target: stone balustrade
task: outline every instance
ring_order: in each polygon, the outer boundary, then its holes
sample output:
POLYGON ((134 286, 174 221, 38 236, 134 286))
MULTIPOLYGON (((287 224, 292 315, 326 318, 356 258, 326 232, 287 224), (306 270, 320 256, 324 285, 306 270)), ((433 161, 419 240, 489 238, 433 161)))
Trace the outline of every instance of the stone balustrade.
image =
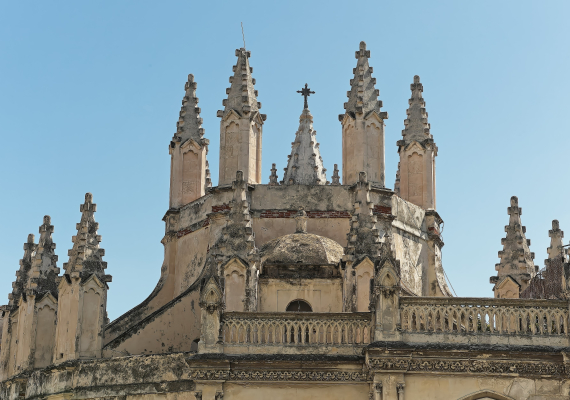
POLYGON ((246 312, 229 312, 222 315, 224 351, 228 353, 261 353, 265 352, 290 353, 319 353, 356 354, 360 352, 363 347, 371 342, 373 337, 372 313, 301 313, 279 312, 264 313, 246 312))
POLYGON ((412 342, 454 342, 535 345, 568 345, 568 310, 569 302, 562 300, 539 300, 476 298, 448 298, 400 297, 400 319, 402 339, 412 342))

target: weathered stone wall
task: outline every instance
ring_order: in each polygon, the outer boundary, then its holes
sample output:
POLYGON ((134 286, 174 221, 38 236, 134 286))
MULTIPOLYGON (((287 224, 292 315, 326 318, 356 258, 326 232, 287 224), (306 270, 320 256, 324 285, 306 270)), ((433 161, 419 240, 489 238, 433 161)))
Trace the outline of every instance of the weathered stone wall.
MULTIPOLYGON (((570 382, 562 376, 533 376, 532 372, 522 373, 516 369, 508 373, 483 369, 479 372, 445 371, 436 365, 432 370, 398 371, 394 364, 381 371, 369 365, 373 370, 367 370, 364 364, 374 362, 361 356, 328 357, 324 356, 273 356, 268 367, 268 357, 258 359, 251 356, 224 356, 220 357, 175 353, 164 355, 136 356, 99 360, 69 361, 59 366, 44 369, 0 383, 0 396, 3 400, 38 399, 120 399, 124 400, 145 399, 175 400, 200 398, 207 400, 280 399, 357 399, 366 400, 370 398, 386 400, 415 399, 437 400, 474 399, 557 400, 568 399, 570 382)), ((488 362, 489 354, 471 354, 483 366, 488 362)))
POLYGON ((335 279, 260 279, 259 286, 259 312, 285 312, 288 304, 292 301, 298 299, 302 299, 306 301, 311 305, 313 312, 342 312, 342 282, 340 278, 335 279))
MULTIPOLYGON (((166 215, 165 257, 160 280, 152 294, 142 303, 109 325, 106 330, 106 344, 162 307, 195 283, 203 269, 208 249, 214 246, 221 234, 221 230, 227 223, 227 215, 231 209, 233 190, 228 186, 214 188, 205 196, 183 207, 178 212, 166 215)), ((257 248, 271 240, 295 231, 295 214, 301 206, 307 211, 307 232, 330 238, 345 247, 355 200, 355 193, 350 186, 334 185, 287 185, 281 186, 255 185, 250 187, 247 195, 252 215, 252 225, 257 248)), ((373 212, 379 215, 391 214, 395 215, 392 232, 396 249, 396 253, 401 265, 402 282, 409 291, 418 295, 428 293, 428 284, 424 278, 429 267, 425 218, 425 210, 395 196, 390 190, 373 188, 370 193, 370 200, 375 204, 373 212)))
POLYGON ((104 357, 115 357, 133 354, 161 354, 175 352, 187 352, 192 350, 192 344, 195 340, 200 338, 200 314, 198 285, 193 286, 175 299, 147 317, 106 345, 103 352, 104 357))

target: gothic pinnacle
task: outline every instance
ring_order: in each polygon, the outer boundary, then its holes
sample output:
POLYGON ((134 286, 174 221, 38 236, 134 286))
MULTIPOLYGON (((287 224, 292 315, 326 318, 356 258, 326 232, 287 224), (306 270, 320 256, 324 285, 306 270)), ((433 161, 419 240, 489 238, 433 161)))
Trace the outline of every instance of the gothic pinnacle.
POLYGON ((560 228, 558 220, 552 220, 552 228, 549 232, 550 241, 550 245, 547 249, 548 257, 545 261, 545 263, 548 267, 549 261, 565 255, 563 243, 564 232, 560 228))
POLYGON ((315 185, 324 185, 327 183, 326 178, 326 170, 323 166, 322 158, 320 154, 319 145, 316 140, 316 132, 313 128, 313 117, 308 108, 304 108, 299 120, 300 124, 294 142, 292 142, 292 149, 284 176, 283 181, 285 185, 292 184, 315 185))
POLYGON ((27 240, 23 247, 24 251, 24 257, 19 261, 20 267, 16 274, 16 280, 12 283, 13 291, 9 295, 9 305, 13 306, 17 306, 20 298, 24 292, 28 279, 32 263, 32 259, 37 246, 34 242, 35 238, 33 234, 29 234, 27 240))
POLYGON ((430 133, 430 126, 428 122, 428 114, 425 108, 425 102, 422 95, 423 90, 423 86, 420 82, 420 78, 417 74, 414 78, 414 82, 410 86, 412 94, 409 100, 409 107, 406 112, 408 118, 404 121, 405 129, 402 131, 403 141, 400 145, 406 145, 414 141, 418 141, 421 145, 429 139, 434 139, 430 133))
MULTIPOLYGON (((232 110, 236 111, 241 116, 248 115, 248 113, 253 113, 258 112, 262 105, 257 100, 257 90, 254 89, 255 81, 252 77, 252 69, 249 64, 249 59, 251 52, 242 48, 236 50, 235 54, 238 58, 236 65, 233 68, 234 75, 230 79, 230 87, 226 89, 227 99, 223 100, 224 109, 217 112, 218 117, 222 117, 232 110)), ((267 117, 261 114, 262 121, 267 117)))
POLYGON ((172 139, 176 141, 184 142, 189 139, 192 139, 200 145, 207 145, 207 139, 203 139, 204 134, 204 130, 202 127, 203 120, 200 116, 201 109, 197 106, 199 101, 196 95, 197 84, 194 80, 194 76, 190 73, 188 76, 188 80, 185 85, 185 95, 182 101, 182 105, 177 124, 177 131, 172 139))
POLYGON ((47 215, 43 217, 43 223, 39 228, 40 237, 35 254, 33 258, 28 283, 28 289, 37 294, 41 294, 49 292, 55 297, 57 297, 57 286, 56 279, 60 271, 56 265, 58 258, 55 254, 55 250, 56 246, 52 238, 52 234, 55 228, 51 224, 51 217, 47 215))
POLYGON ((276 164, 274 163, 273 162, 271 170, 271 174, 269 178, 269 185, 271 186, 275 186, 279 185, 277 173, 276 164))
POLYGON ((512 196, 510 202, 510 207, 508 207, 509 220, 509 224, 505 227, 506 237, 501 240, 503 246, 503 250, 498 252, 500 261, 495 268, 498 272, 498 280, 508 275, 516 280, 521 287, 521 291, 525 289, 530 279, 536 274, 538 267, 533 264, 534 254, 530 250, 530 240, 526 239, 525 233, 526 229, 521 223, 522 208, 518 207, 518 197, 512 196))
MULTIPOLYGON (((351 90, 347 92, 348 102, 344 103, 345 112, 355 119, 355 114, 362 114, 365 116, 372 111, 376 112, 384 119, 388 118, 387 113, 379 113, 383 102, 378 100, 379 90, 375 89, 376 78, 372 77, 373 68, 369 66, 368 58, 370 57, 370 51, 366 49, 366 43, 362 41, 359 48, 355 55, 357 62, 357 66, 353 69, 354 79, 350 79, 351 90)), ((341 121, 345 114, 341 114, 339 118, 341 121)))
POLYGON ((93 203, 93 197, 91 193, 85 194, 85 202, 79 207, 82 214, 80 222, 76 225, 77 231, 77 235, 72 238, 73 245, 72 249, 68 251, 69 261, 62 265, 67 275, 78 277, 85 279, 93 274, 97 275, 99 279, 106 281, 110 281, 110 276, 104 275, 104 271, 107 267, 107 263, 101 260, 105 252, 99 245, 101 241, 101 236, 97 234, 98 224, 93 217, 96 210, 96 204, 93 203))

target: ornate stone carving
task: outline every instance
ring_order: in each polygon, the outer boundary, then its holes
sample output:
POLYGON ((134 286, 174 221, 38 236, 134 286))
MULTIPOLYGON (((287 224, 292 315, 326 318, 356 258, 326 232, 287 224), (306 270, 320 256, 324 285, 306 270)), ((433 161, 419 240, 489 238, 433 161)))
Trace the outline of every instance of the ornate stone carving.
POLYGON ((377 371, 387 371, 427 372, 469 373, 482 374, 508 374, 531 375, 566 377, 570 376, 570 371, 563 363, 547 362, 515 361, 498 360, 462 359, 419 358, 401 357, 387 357, 385 358, 370 358, 367 363, 370 370, 377 371))
POLYGON ((273 370, 235 370, 231 371, 223 370, 212 370, 203 369, 195 370, 191 375, 192 379, 199 380, 218 380, 241 381, 310 381, 333 382, 367 382, 368 378, 366 373, 359 372, 337 371, 309 371, 287 370, 271 371, 273 370))

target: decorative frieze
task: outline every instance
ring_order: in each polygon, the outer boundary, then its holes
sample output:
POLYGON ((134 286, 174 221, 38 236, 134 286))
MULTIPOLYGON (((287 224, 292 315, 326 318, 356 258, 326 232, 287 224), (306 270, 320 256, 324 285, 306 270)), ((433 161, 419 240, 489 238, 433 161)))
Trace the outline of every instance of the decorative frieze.
POLYGON ((477 374, 489 374, 496 375, 500 374, 551 377, 570 377, 570 369, 562 363, 550 362, 524 361, 500 360, 464 359, 442 359, 441 357, 435 358, 414 358, 407 355, 400 357, 385 357, 377 358, 369 357, 367 363, 369 369, 376 372, 381 371, 418 372, 464 373, 477 374))
MULTIPOLYGON (((307 217, 316 219, 317 218, 351 218, 351 214, 347 211, 306 211, 307 217)), ((267 209, 265 210, 260 210, 260 218, 294 218, 297 214, 298 210, 275 210, 267 209)))
POLYGON ((322 382, 368 382, 368 374, 361 372, 333 371, 311 371, 289 370, 229 370, 201 369, 192 372, 191 377, 195 380, 256 381, 284 381, 297 382, 301 381, 322 382))

